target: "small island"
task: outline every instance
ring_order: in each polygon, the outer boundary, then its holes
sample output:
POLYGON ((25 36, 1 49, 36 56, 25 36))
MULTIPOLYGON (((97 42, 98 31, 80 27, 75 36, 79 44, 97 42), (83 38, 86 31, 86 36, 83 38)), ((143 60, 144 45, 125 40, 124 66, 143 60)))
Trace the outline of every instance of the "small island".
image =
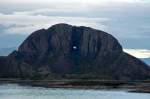
POLYGON ((116 38, 109 34, 103 31, 84 26, 74 26, 67 24, 62 23, 54 25, 47 29, 41 29, 34 32, 19 46, 18 50, 14 51, 6 57, 0 57, 0 83, 11 83, 28 84, 34 86, 50 87, 69 88, 83 88, 88 89, 86 88, 101 89, 106 88, 110 89, 115 88, 122 88, 133 89, 130 91, 137 92, 150 92, 150 67, 146 64, 140 60, 122 51, 122 47, 116 38))

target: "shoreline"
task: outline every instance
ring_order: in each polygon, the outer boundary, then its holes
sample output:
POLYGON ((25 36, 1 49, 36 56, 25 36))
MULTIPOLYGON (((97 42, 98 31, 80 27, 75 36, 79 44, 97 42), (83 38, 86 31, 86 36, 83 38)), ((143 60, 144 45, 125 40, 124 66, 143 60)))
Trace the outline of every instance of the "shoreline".
POLYGON ((128 92, 145 93, 150 93, 150 81, 125 81, 109 80, 110 81, 102 80, 85 80, 77 79, 73 79, 67 80, 69 79, 55 80, 30 80, 14 79, 0 79, 0 84, 18 84, 23 86, 26 85, 34 87, 38 87, 53 88, 64 88, 81 89, 86 89, 103 90, 103 89, 110 90, 128 90, 128 92))

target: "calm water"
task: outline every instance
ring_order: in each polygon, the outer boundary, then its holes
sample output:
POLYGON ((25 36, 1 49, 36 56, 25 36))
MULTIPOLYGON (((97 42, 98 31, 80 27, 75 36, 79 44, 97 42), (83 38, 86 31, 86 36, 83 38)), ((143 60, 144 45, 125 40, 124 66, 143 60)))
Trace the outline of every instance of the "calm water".
POLYGON ((72 89, 68 89, 50 88, 33 87, 27 86, 20 86, 16 84, 9 84, 5 85, 0 85, 0 99, 150 99, 150 94, 142 93, 129 93, 125 91, 114 91, 96 90, 86 90, 72 89))

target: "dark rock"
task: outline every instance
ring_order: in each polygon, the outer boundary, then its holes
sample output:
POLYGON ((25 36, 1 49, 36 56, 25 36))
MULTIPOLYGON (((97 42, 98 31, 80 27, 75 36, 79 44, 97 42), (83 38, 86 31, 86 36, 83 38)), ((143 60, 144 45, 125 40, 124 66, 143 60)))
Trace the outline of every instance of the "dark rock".
POLYGON ((65 78, 80 79, 78 78, 87 79, 96 79, 119 80, 137 80, 150 79, 150 68, 144 63, 138 59, 134 57, 123 52, 121 46, 117 40, 111 35, 103 31, 98 30, 83 26, 79 27, 73 26, 66 24, 57 24, 47 29, 43 29, 36 31, 29 36, 20 46, 17 51, 12 52, 11 54, 6 57, 0 57, 0 77, 17 77, 21 78, 42 79, 52 79, 65 78))

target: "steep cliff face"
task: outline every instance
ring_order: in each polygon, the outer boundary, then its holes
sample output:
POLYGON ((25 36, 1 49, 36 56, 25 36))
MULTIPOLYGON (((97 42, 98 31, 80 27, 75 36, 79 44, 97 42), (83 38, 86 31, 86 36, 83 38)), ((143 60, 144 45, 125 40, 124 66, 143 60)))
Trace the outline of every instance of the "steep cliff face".
POLYGON ((20 46, 17 51, 12 52, 10 55, 5 58, 0 58, 0 68, 2 68, 0 72, 1 77, 15 77, 34 78, 45 79, 68 78, 78 78, 99 79, 117 79, 121 80, 140 79, 146 79, 150 78, 150 68, 145 64, 141 61, 123 52, 121 46, 115 38, 111 35, 105 32, 87 27, 82 27, 84 26, 79 27, 73 26, 66 24, 57 24, 47 29, 43 29, 36 31, 29 36, 20 46), (5 74, 3 73, 4 71, 9 73, 5 74))

